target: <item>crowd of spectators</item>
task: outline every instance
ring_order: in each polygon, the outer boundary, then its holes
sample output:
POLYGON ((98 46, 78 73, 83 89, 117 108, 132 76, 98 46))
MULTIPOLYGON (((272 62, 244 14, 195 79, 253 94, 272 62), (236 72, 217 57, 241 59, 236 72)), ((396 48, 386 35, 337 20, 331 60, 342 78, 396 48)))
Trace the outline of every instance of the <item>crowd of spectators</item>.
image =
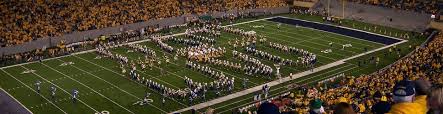
POLYGON ((110 27, 144 21, 151 19, 158 19, 177 16, 184 14, 200 14, 209 13, 213 11, 224 11, 236 9, 265 8, 279 7, 288 5, 282 0, 130 0, 114 1, 92 0, 77 0, 73 1, 53 0, 41 0, 9 1, 0 1, 0 33, 0 43, 3 46, 10 46, 30 41, 39 38, 59 36, 77 31, 82 31, 110 27))
POLYGON ((358 3, 365 4, 380 6, 385 7, 398 9, 403 10, 407 10, 419 12, 433 13, 437 13, 438 9, 438 0, 349 0, 349 1, 358 3))
MULTIPOLYGON (((286 96, 273 99, 268 101, 275 104, 279 107, 280 112, 296 112, 306 114, 306 113, 315 114, 319 111, 326 113, 331 113, 336 109, 345 110, 350 111, 346 107, 350 106, 353 112, 346 114, 363 113, 368 113, 381 114, 389 112, 392 113, 425 113, 429 111, 432 114, 439 114, 434 111, 440 109, 441 112, 443 104, 442 96, 443 72, 443 34, 440 33, 430 42, 426 45, 418 48, 409 55, 399 60, 390 66, 374 73, 357 77, 347 76, 343 79, 334 83, 330 83, 326 86, 320 83, 313 87, 308 87, 303 85, 299 86, 298 92, 294 92, 286 96), (432 102, 426 103, 426 98, 430 99, 432 102), (433 89, 430 86, 439 87, 433 89), (290 102, 286 101, 290 98, 290 102), (429 108, 427 104, 431 104, 429 108)), ((242 107, 238 110, 244 112, 245 109, 242 107)))

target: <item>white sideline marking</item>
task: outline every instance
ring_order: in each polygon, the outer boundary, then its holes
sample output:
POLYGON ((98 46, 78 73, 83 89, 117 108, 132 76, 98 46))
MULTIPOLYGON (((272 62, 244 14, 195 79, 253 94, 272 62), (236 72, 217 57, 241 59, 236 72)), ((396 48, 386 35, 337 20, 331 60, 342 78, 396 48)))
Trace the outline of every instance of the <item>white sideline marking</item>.
POLYGON ((17 102, 23 107, 30 113, 33 114, 33 112, 31 111, 25 106, 15 98, 2 88, 0 88, 0 89, 6 93, 6 94, 12 98, 17 102))
MULTIPOLYGON (((93 91, 97 94, 110 101, 124 109, 129 112, 133 114, 136 114, 131 111, 127 109, 119 104, 118 104, 114 101, 105 96, 100 93, 99 93, 93 89, 88 86, 69 76, 49 66, 43 63, 40 63, 43 65, 49 68, 54 71, 58 72, 60 74, 64 75, 64 76, 69 78, 74 81, 80 84, 93 91)), ((93 107, 91 107, 79 99, 79 101, 91 108, 93 107)), ((69 94, 69 92, 67 92, 61 88, 59 87, 61 89, 64 91, 69 94)), ((98 111, 94 109, 97 113, 98 111)), ((55 85, 56 86, 58 87, 59 86, 55 85)), ((36 75, 38 75, 37 73, 36 75)), ((45 78, 44 80, 46 80, 45 78)))
MULTIPOLYGON (((81 70, 81 71, 93 76, 107 83, 120 90, 121 91, 122 91, 127 94, 139 100, 143 100, 142 99, 126 91, 111 83, 99 77, 98 76, 88 72, 75 66, 71 64, 70 66, 71 66, 79 70, 81 70)), ((159 109, 161 111, 166 113, 167 112, 149 103, 147 103, 155 108, 159 109)), ((63 60, 57 59, 58 60, 64 62, 63 60)), ((101 91, 100 89, 99 91, 101 91)))

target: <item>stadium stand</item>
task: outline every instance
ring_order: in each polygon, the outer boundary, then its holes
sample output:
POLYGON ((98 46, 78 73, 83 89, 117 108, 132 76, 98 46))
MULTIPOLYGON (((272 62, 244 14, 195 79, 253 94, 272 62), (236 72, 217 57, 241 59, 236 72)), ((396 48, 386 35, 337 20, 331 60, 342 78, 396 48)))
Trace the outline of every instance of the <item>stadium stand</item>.
MULTIPOLYGON (((82 31, 102 28, 144 21, 151 19, 158 19, 177 16, 184 14, 202 14, 214 11, 225 11, 237 9, 266 8, 270 8, 284 6, 289 6, 284 0, 236 0, 214 1, 194 0, 190 1, 186 0, 149 0, 137 1, 133 0, 115 1, 87 1, 83 0, 77 1, 52 1, 35 0, 31 1, 0 1, 1 16, 0 31, 0 43, 3 46, 9 46, 24 43, 39 38, 58 36, 71 33, 77 31, 82 31)), ((421 11, 434 14, 437 10, 437 4, 436 0, 426 1, 416 1, 410 0, 403 2, 388 0, 350 0, 353 2, 376 5, 399 9, 408 10, 421 11)), ((299 0, 302 1, 313 1, 311 0, 299 0)))
POLYGON ((0 29, 0 42, 4 44, 3 46, 10 46, 24 43, 35 39, 55 36, 59 36, 77 31, 81 31, 97 29, 108 27, 145 21, 152 19, 158 19, 177 16, 184 14, 202 14, 214 11, 224 11, 236 9, 267 8, 285 6, 289 5, 282 0, 236 0, 216 1, 194 0, 190 1, 186 0, 144 0, 140 1, 134 0, 112 1, 90 1, 86 0, 72 1, 54 1, 35 0, 31 1, 0 1, 1 16, 0 29))
POLYGON ((435 13, 438 11, 437 4, 438 3, 437 0, 426 0, 422 1, 414 0, 391 0, 350 0, 348 1, 355 2, 362 4, 366 4, 380 6, 397 9, 404 10, 410 10, 418 12, 435 13))

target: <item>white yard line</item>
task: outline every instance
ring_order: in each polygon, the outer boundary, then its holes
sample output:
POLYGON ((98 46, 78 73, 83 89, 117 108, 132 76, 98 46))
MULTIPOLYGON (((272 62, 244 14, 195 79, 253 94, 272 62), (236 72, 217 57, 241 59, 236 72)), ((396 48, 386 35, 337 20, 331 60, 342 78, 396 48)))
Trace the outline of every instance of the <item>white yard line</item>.
MULTIPOLYGON (((131 96, 132 97, 133 97, 139 100, 142 100, 142 98, 140 98, 126 91, 111 83, 103 79, 98 76, 84 70, 79 68, 74 65, 70 64, 72 65, 69 65, 83 72, 95 77, 96 78, 101 80, 111 85, 121 91, 131 96)), ((149 103, 148 104, 157 109, 165 113, 167 112, 149 103)), ((56 59, 62 62, 66 62, 65 61, 58 59, 56 59)), ((54 70, 56 70, 55 68, 54 70)))
MULTIPOLYGON (((11 95, 6 91, 2 88, 0 88, 3 92, 4 92, 9 96, 12 98, 23 107, 30 113, 33 114, 33 112, 31 111, 24 105, 20 102, 14 97, 11 95)), ((66 113, 65 111, 64 113, 66 113)), ((8 75, 9 75, 9 74, 8 73, 8 75)), ((40 96, 41 96, 41 95, 40 94, 40 96)), ((42 97, 43 97, 43 96, 42 95, 42 97)))
MULTIPOLYGON (((94 65, 102 68, 112 72, 118 75, 119 75, 124 78, 127 79, 125 76, 125 75, 118 73, 113 70, 107 68, 92 62, 80 57, 76 56, 73 56, 87 62, 94 65)), ((168 97, 167 98, 172 100, 184 106, 188 106, 180 102, 175 100, 176 99, 172 99, 168 97)), ((146 87, 146 85, 141 84, 132 80, 130 81, 134 81, 133 82, 144 87, 146 87)), ((153 88, 147 88, 149 89, 160 94, 162 94, 154 90, 151 89, 153 88)))
MULTIPOLYGON (((43 63, 40 63, 50 69, 59 73, 60 74, 65 75, 63 76, 67 77, 76 82, 93 91, 97 94, 106 99, 110 101, 116 105, 118 105, 120 107, 133 114, 135 114, 135 113, 124 107, 112 100, 100 93, 96 91, 90 87, 86 85, 71 77, 66 74, 63 73, 43 63)), ((56 86, 64 91, 68 94, 70 93, 68 92, 67 92, 61 88, 56 85, 54 86, 56 86)), ((84 101, 78 100, 81 102, 91 108, 93 107, 91 107, 85 103, 82 102, 84 101)), ((38 74, 34 73, 35 74, 39 76, 40 77, 38 74)), ((97 113, 98 111, 94 109, 97 113)), ((52 84, 51 81, 50 83, 52 84)), ((46 80, 45 78, 44 80, 46 80)))

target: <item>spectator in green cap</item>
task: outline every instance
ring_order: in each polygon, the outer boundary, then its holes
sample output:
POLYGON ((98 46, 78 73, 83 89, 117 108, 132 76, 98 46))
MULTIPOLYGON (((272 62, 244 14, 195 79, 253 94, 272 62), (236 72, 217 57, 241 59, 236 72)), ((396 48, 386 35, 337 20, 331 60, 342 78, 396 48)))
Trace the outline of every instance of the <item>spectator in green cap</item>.
POLYGON ((316 100, 312 100, 310 103, 310 109, 309 114, 321 114, 325 113, 323 106, 322 107, 323 102, 319 99, 314 99, 316 100))

